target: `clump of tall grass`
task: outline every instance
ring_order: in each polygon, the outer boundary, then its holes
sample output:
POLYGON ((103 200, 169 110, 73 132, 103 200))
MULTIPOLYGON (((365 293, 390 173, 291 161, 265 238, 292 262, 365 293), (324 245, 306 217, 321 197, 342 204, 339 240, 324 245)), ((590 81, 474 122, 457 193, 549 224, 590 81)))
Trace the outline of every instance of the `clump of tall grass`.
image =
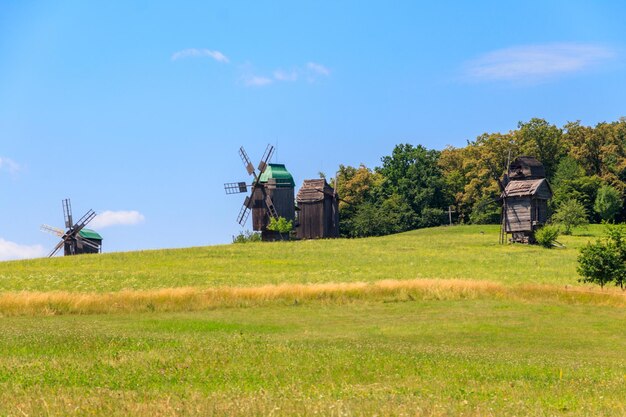
POLYGON ((127 290, 105 293, 81 293, 57 291, 49 292, 10 292, 0 293, 0 316, 33 315, 94 314, 166 311, 190 311, 226 307, 247 307, 272 303, 294 304, 305 302, 319 302, 342 303, 361 301, 397 301, 475 299, 484 298, 509 299, 520 299, 532 301, 552 300, 567 303, 577 303, 626 307, 626 294, 620 291, 593 291, 579 288, 537 285, 506 286, 502 284, 488 281, 415 279, 411 280, 386 280, 374 282, 264 285, 256 287, 175 288, 148 290, 127 290))

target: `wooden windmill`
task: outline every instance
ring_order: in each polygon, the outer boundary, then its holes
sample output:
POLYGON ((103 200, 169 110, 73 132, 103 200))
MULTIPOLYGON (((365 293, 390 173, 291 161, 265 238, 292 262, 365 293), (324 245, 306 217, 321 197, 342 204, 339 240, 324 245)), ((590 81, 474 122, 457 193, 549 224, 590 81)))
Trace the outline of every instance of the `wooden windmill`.
POLYGON ((547 222, 548 214, 548 201, 552 196, 552 190, 546 178, 544 165, 535 158, 528 156, 519 156, 508 165, 508 171, 502 181, 497 180, 501 190, 500 200, 502 209, 501 220, 501 243, 504 243, 506 235, 511 234, 510 241, 514 243, 535 243, 534 232, 547 222))
POLYGON ((239 149, 239 154, 248 174, 253 177, 252 183, 243 182, 229 183, 224 184, 226 194, 247 193, 250 188, 250 194, 246 197, 237 217, 237 222, 243 227, 252 211, 252 218, 253 230, 261 232, 263 240, 275 240, 280 238, 279 234, 267 229, 271 218, 283 217, 288 220, 293 221, 295 217, 294 191, 295 185, 293 178, 283 164, 274 164, 269 162, 274 152, 273 145, 268 145, 257 167, 258 174, 243 147, 239 149))
POLYGON ((91 209, 74 224, 71 205, 69 198, 62 201, 65 224, 65 231, 61 229, 47 225, 42 225, 41 230, 55 235, 61 238, 61 240, 50 253, 49 257, 53 256, 63 247, 65 256, 75 255, 87 253, 101 253, 102 238, 99 234, 92 230, 84 228, 97 214, 91 209))

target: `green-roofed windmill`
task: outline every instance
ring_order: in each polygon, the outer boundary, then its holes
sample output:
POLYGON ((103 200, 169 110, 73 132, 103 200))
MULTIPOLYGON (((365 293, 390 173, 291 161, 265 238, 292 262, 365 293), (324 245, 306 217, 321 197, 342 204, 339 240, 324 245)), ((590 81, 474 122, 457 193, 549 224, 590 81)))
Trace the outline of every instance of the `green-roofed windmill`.
POLYGON ((257 168, 258 174, 243 147, 240 147, 239 154, 249 175, 254 176, 251 185, 245 182, 231 183, 224 184, 226 194, 247 193, 250 188, 250 193, 245 200, 237 218, 238 223, 243 226, 252 211, 253 230, 262 232, 262 240, 274 240, 280 237, 277 233, 267 230, 270 219, 282 217, 293 221, 295 217, 295 210, 294 193, 295 183, 291 175, 283 164, 269 163, 275 149, 272 145, 268 145, 257 168))
POLYGON ((62 201, 66 231, 45 224, 41 226, 41 230, 59 236, 61 240, 50 253, 49 257, 53 256, 63 247, 65 256, 75 255, 87 253, 101 253, 102 238, 98 233, 85 227, 97 214, 91 209, 74 224, 72 213, 71 204, 69 198, 62 201))

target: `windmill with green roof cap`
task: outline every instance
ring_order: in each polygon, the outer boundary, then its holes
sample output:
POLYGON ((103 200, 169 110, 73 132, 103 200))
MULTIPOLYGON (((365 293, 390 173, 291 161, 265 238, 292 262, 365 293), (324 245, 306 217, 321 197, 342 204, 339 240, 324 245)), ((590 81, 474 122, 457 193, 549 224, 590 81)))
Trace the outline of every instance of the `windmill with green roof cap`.
POLYGON ((74 224, 72 213, 71 204, 69 199, 64 199, 62 202, 66 231, 49 225, 42 225, 41 230, 55 235, 61 238, 61 240, 50 253, 49 257, 53 256, 63 247, 65 256, 75 255, 87 253, 101 253, 102 238, 98 233, 85 227, 97 214, 91 209, 74 224))
POLYGON ((262 232, 262 240, 275 240, 281 238, 278 233, 267 229, 271 219, 282 217, 290 221, 295 220, 295 204, 294 195, 295 183, 292 176, 283 164, 271 163, 269 162, 274 153, 273 145, 268 145, 257 168, 259 172, 258 174, 243 147, 240 147, 239 154, 249 175, 254 176, 251 185, 245 182, 229 183, 223 184, 227 194, 247 193, 250 188, 250 194, 246 197, 238 215, 237 220, 240 225, 244 227, 251 211, 253 230, 262 232))

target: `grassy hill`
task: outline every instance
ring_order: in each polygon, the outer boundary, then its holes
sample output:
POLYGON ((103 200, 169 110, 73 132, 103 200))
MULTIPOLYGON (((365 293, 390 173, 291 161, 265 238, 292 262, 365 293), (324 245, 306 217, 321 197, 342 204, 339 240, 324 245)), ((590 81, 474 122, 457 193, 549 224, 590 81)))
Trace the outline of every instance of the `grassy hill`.
POLYGON ((0 415, 141 415, 160 416, 191 415, 390 415, 479 416, 626 415, 626 331, 626 295, 616 288, 603 290, 578 284, 575 269, 576 249, 602 231, 593 226, 580 235, 561 239, 567 248, 550 250, 520 245, 497 245, 497 227, 469 226, 421 230, 383 238, 236 245, 0 263, 0 334, 0 415))
POLYGON ((544 284, 577 285, 575 261, 579 247, 602 232, 600 226, 591 226, 581 235, 560 238, 566 249, 548 250, 535 246, 498 244, 498 226, 463 226, 425 229, 379 238, 326 240, 291 242, 255 243, 181 249, 106 254, 98 256, 65 257, 0 263, 0 291, 48 291, 95 292, 118 291, 124 289, 146 289, 183 287, 240 286, 291 283, 370 282, 386 279, 412 279, 419 278, 485 280, 507 284, 544 284))

